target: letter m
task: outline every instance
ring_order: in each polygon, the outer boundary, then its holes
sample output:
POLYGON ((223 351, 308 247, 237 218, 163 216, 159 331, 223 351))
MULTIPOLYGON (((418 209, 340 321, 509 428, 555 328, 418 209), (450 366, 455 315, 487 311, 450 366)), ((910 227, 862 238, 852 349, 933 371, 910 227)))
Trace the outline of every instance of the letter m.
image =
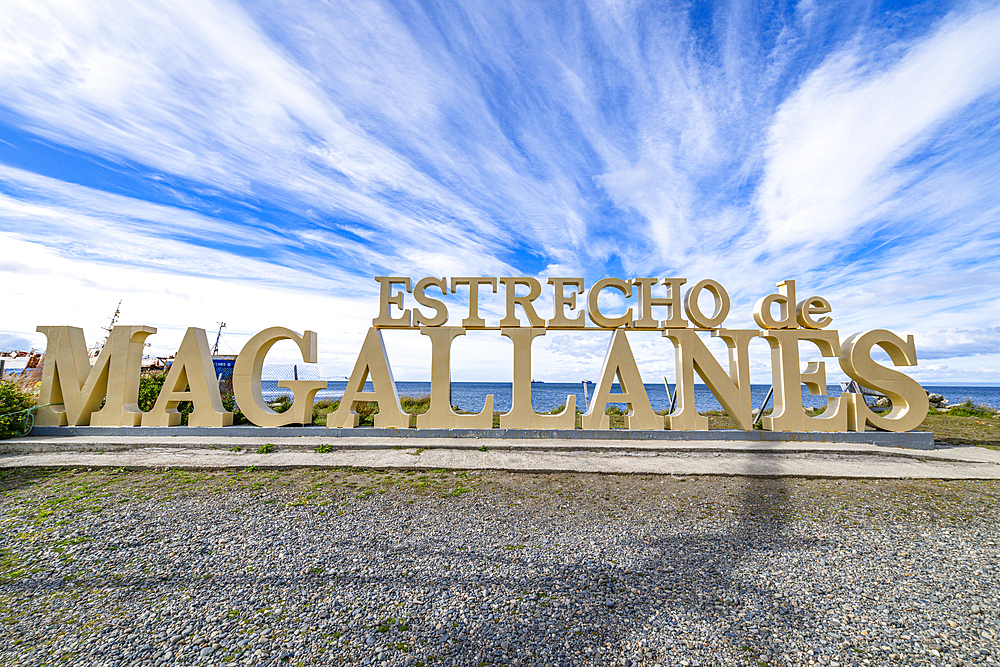
POLYGON ((146 326, 114 326, 92 369, 82 329, 68 326, 39 326, 37 331, 46 335, 47 341, 39 399, 40 408, 37 413, 36 425, 73 425, 136 426, 140 424, 141 412, 137 404, 139 379, 144 340, 157 329, 146 326), (103 398, 105 407, 98 410, 103 398))

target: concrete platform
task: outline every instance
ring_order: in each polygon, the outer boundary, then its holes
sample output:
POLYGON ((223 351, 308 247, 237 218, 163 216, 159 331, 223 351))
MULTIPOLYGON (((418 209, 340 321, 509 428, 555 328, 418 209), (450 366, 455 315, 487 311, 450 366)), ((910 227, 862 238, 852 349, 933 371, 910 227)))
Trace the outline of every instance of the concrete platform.
POLYGON ((229 441, 233 437, 258 437, 265 438, 298 437, 398 439, 433 439, 540 440, 573 442, 595 440, 606 441, 672 441, 791 442, 824 442, 862 444, 929 450, 934 448, 934 433, 917 431, 900 433, 875 431, 822 433, 818 432, 784 432, 729 430, 677 431, 662 430, 656 431, 611 429, 605 430, 501 429, 411 429, 363 428, 328 428, 320 426, 284 427, 233 426, 229 427, 139 427, 52 426, 35 428, 30 435, 34 437, 106 436, 139 437, 174 437, 211 436, 229 441))
MULTIPOLYGON (((172 427, 153 434, 153 429, 124 429, 128 435, 84 435, 34 436, 0 442, 0 468, 27 467, 96 467, 220 469, 316 467, 363 467, 387 469, 486 469, 541 472, 585 472, 646 474, 958 479, 1000 479, 1000 451, 974 447, 946 447, 918 450, 860 442, 797 440, 665 439, 508 438, 434 437, 427 435, 418 438, 382 437, 373 434, 331 435, 327 429, 309 429, 310 435, 293 435, 274 428, 269 436, 259 434, 269 429, 254 429, 255 435, 202 435, 172 427), (266 442, 274 446, 271 454, 256 454, 266 442)), ((709 431, 712 436, 734 432, 709 431)), ((842 434, 809 434, 835 436, 842 434)))

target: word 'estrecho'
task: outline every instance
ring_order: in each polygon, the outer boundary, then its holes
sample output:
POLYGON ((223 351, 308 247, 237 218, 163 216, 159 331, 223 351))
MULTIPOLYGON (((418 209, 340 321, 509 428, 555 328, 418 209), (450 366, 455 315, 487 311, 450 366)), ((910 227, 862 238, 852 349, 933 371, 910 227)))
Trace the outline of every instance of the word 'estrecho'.
MULTIPOLYGON (((377 401, 376 428, 492 428, 494 395, 488 395, 482 412, 459 415, 450 406, 450 354, 452 341, 470 329, 496 329, 513 343, 513 393, 510 411, 500 416, 500 428, 574 429, 576 421, 576 395, 568 395, 565 409, 559 414, 536 414, 531 405, 531 345, 548 330, 611 330, 611 340, 591 403, 581 417, 583 429, 609 429, 610 421, 605 409, 609 403, 627 403, 626 429, 706 430, 709 420, 694 410, 694 376, 696 372, 740 428, 752 430, 748 347, 753 338, 762 337, 771 347, 774 411, 761 422, 770 431, 861 431, 868 425, 887 431, 909 431, 924 421, 928 408, 925 392, 916 381, 871 359, 873 346, 881 347, 897 367, 917 365, 913 335, 904 339, 884 329, 857 333, 841 342, 837 331, 826 329, 832 322, 830 304, 819 295, 796 301, 794 280, 778 283, 778 292, 759 299, 752 316, 761 329, 739 330, 722 328, 729 311, 729 297, 720 283, 704 279, 680 295, 686 279, 601 279, 587 293, 586 314, 576 304, 585 287, 583 278, 551 278, 554 313, 546 322, 532 304, 541 295, 542 285, 534 278, 425 278, 414 283, 407 277, 376 277, 381 286, 379 312, 367 334, 338 410, 328 417, 328 427, 357 427, 359 402, 377 401), (401 409, 380 328, 413 328, 431 339, 431 397, 428 412, 413 417, 401 409), (664 417, 653 412, 625 330, 659 330, 674 346, 676 365, 676 408, 664 417), (887 395, 893 406, 885 415, 871 412, 860 393, 827 398, 827 407, 819 417, 806 414, 801 401, 801 383, 814 395, 826 395, 825 362, 811 362, 801 371, 799 345, 804 341, 815 345, 823 357, 838 359, 843 372, 862 385, 887 395), (498 326, 489 327, 479 313, 479 288, 488 286, 495 294, 500 283, 505 287, 506 311, 498 326), (449 326, 446 305, 427 293, 434 288, 444 295, 460 286, 468 287, 468 315, 459 327, 449 326), (597 302, 603 289, 614 289, 627 298, 637 295, 637 304, 618 316, 602 313, 597 302), (696 332, 707 329, 729 347, 728 373, 696 332), (714 308, 708 316, 698 304, 703 291, 713 296, 714 308), (667 297, 651 296, 655 285, 666 285, 667 297), (419 307, 405 308, 404 293, 411 293, 419 307), (654 316, 654 308, 666 308, 666 320, 654 316), (517 317, 516 306, 525 315, 527 326, 517 317), (611 393, 616 379, 622 392, 611 393), (585 314, 597 327, 586 327, 585 314), (374 391, 364 391, 369 378, 374 391)), ((191 426, 228 426, 233 414, 224 410, 205 330, 188 328, 153 408, 144 414, 137 406, 139 376, 144 340, 157 330, 146 326, 116 326, 91 369, 82 329, 65 326, 37 327, 48 339, 39 403, 52 405, 38 410, 39 425, 172 426, 180 424, 179 402, 191 401, 194 408, 188 420, 191 426)), ((305 363, 317 362, 317 333, 300 333, 274 326, 253 336, 238 354, 232 375, 236 402, 250 421, 262 427, 310 423, 315 394, 328 386, 326 381, 284 380, 277 385, 293 392, 292 408, 281 414, 269 409, 261 393, 262 364, 269 349, 280 340, 294 340, 305 363)))

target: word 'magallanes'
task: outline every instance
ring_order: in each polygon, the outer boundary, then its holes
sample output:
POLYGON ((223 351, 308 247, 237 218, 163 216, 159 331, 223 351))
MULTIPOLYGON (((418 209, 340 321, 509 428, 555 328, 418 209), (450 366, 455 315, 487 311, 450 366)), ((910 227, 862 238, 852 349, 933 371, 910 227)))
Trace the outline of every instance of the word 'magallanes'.
MULTIPOLYGON (((887 330, 869 330, 841 340, 837 331, 825 328, 832 323, 830 303, 817 295, 796 301, 794 280, 787 280, 755 304, 753 316, 760 329, 744 330, 723 328, 730 306, 727 291, 714 280, 703 280, 682 293, 685 278, 604 278, 587 291, 585 312, 577 303, 586 288, 583 278, 552 278, 553 316, 542 320, 533 305, 543 292, 540 281, 529 277, 474 277, 438 278, 376 277, 380 285, 380 310, 367 334, 337 411, 328 416, 328 427, 357 427, 359 402, 377 401, 376 428, 492 428, 494 395, 489 395, 481 413, 456 414, 450 404, 450 356, 452 341, 472 329, 495 329, 513 344, 513 389, 511 411, 500 415, 500 428, 573 429, 576 424, 576 395, 568 395, 565 409, 559 414, 536 414, 531 405, 531 349, 533 340, 551 330, 611 331, 610 343, 591 402, 581 419, 583 429, 609 429, 610 421, 605 409, 609 403, 627 404, 626 429, 706 430, 709 419, 694 410, 694 375, 698 375, 741 429, 753 429, 750 395, 749 343, 762 337, 771 348, 774 411, 762 419, 763 428, 774 431, 863 431, 868 425, 887 431, 909 431, 924 421, 928 408, 925 392, 913 378, 873 361, 871 351, 879 345, 897 367, 917 364, 913 335, 904 339, 887 330), (417 330, 431 340, 431 396, 428 412, 414 416, 402 411, 380 329, 404 328, 417 330), (657 330, 672 343, 676 362, 675 408, 668 416, 654 413, 627 338, 628 330, 657 330), (837 359, 843 372, 862 385, 887 395, 893 406, 885 415, 871 411, 859 393, 827 398, 827 408, 818 416, 806 414, 801 401, 801 384, 815 395, 826 395, 826 362, 812 361, 801 371, 799 346, 803 341, 815 345, 822 357, 837 359), (479 313, 480 287, 496 291, 504 286, 506 309, 497 326, 489 326, 479 313), (448 326, 447 306, 431 294, 455 292, 458 287, 468 289, 468 312, 460 327, 448 326), (637 301, 620 314, 603 314, 597 301, 605 288, 637 301), (705 329, 725 343, 729 352, 727 372, 697 334, 705 329), (715 303, 710 315, 701 310, 699 298, 706 291, 715 303), (654 298, 652 287, 664 285, 668 295, 654 298), (412 294, 417 305, 407 309, 403 294, 412 294), (666 308, 666 320, 656 318, 653 308, 666 308), (526 327, 516 313, 517 307, 526 318, 526 327), (616 379, 621 392, 612 393, 616 379), (369 379, 374 391, 364 391, 369 379)), ((48 338, 40 398, 38 425, 175 426, 182 420, 177 405, 188 400, 194 405, 188 423, 193 426, 228 426, 233 414, 224 410, 205 330, 188 328, 152 410, 143 413, 136 404, 144 340, 156 330, 146 326, 116 326, 92 368, 81 329, 65 326, 37 327, 48 338)), ((253 336, 238 354, 232 375, 236 402, 250 421, 262 427, 309 423, 316 393, 327 386, 327 381, 283 380, 278 385, 293 392, 292 408, 279 414, 269 408, 261 393, 262 368, 267 351, 279 340, 294 340, 305 363, 317 362, 317 333, 300 333, 274 326, 253 336)))

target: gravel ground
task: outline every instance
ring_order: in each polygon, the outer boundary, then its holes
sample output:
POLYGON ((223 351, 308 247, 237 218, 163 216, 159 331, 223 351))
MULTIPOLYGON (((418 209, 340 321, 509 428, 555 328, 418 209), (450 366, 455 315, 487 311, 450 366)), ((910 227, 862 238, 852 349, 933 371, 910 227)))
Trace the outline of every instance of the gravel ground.
POLYGON ((831 665, 996 664, 1000 657, 999 483, 782 479, 494 473, 391 473, 357 470, 220 471, 15 471, 0 472, 0 662, 11 665, 312 664, 415 665, 831 665))

